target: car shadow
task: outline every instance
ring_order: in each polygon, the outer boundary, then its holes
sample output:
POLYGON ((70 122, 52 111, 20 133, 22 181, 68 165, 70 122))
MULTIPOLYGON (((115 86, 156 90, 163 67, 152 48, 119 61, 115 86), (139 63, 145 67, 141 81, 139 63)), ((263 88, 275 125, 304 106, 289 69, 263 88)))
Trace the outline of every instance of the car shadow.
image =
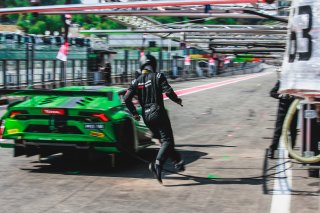
MULTIPOLYGON (((41 162, 37 161, 32 162, 32 168, 20 168, 33 173, 47 173, 67 175, 93 176, 108 177, 137 178, 154 178, 149 171, 147 163, 142 161, 153 161, 157 153, 158 149, 152 148, 148 148, 138 153, 138 159, 127 156, 123 156, 118 158, 115 163, 115 167, 112 167, 110 159, 107 158, 106 154, 97 155, 93 158, 89 159, 83 156, 66 157, 62 155, 54 155, 42 160, 41 162)), ((176 173, 171 163, 169 162, 165 165, 164 178, 174 180, 193 180, 182 184, 181 183, 177 184, 163 185, 166 187, 179 187, 214 184, 233 185, 245 184, 246 185, 261 185, 263 194, 267 194, 271 195, 274 193, 273 188, 273 183, 279 173, 283 172, 289 168, 287 168, 283 171, 277 171, 276 168, 282 165, 275 161, 267 158, 267 149, 266 151, 261 175, 249 177, 233 178, 205 177, 189 175, 187 173, 176 173)), ((179 150, 187 165, 201 159, 207 159, 207 153, 197 151, 183 150, 179 150)), ((319 191, 299 191, 291 190, 292 195, 314 196, 318 196, 319 191)), ((286 181, 286 176, 281 178, 286 181)), ((286 161, 282 163, 283 165, 286 161)))
MULTIPOLYGON (((100 153, 96 152, 95 155, 87 156, 89 155, 79 154, 72 156, 64 156, 60 154, 53 155, 39 161, 32 161, 32 168, 22 168, 20 169, 35 173, 48 173, 70 175, 96 176, 117 177, 144 178, 154 178, 148 170, 148 162, 154 161, 158 151, 158 149, 153 148, 149 148, 141 151, 134 157, 127 155, 118 155, 113 162, 111 156, 104 153, 100 153)), ((202 157, 207 155, 207 153, 196 151, 192 151, 179 149, 179 152, 182 156, 186 164, 192 163, 202 157)), ((173 169, 173 165, 169 159, 165 166, 166 168, 173 169)))
POLYGON ((229 147, 227 148, 234 147, 238 147, 236 146, 223 145, 217 144, 177 144, 174 146, 179 147, 197 147, 201 148, 202 147, 206 148, 215 147, 229 147))

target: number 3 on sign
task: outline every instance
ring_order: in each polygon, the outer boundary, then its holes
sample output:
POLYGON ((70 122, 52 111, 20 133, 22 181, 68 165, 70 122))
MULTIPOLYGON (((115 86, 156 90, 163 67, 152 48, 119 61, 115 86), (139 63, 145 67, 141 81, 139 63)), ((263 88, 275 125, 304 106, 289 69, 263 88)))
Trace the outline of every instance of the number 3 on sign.
POLYGON ((289 55, 289 63, 295 62, 297 53, 298 53, 298 61, 307 61, 311 58, 312 48, 312 38, 310 34, 309 34, 312 28, 313 21, 312 14, 312 10, 311 6, 301 6, 293 10, 293 20, 290 22, 292 23, 290 37, 289 47, 288 51, 289 55))

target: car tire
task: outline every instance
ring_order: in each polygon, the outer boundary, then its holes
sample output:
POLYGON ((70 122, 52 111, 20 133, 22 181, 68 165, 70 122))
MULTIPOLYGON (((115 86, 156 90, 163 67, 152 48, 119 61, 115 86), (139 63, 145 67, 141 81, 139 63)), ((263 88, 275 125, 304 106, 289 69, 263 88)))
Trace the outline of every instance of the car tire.
POLYGON ((131 153, 135 151, 135 136, 133 126, 131 119, 126 119, 116 124, 114 124, 114 127, 115 133, 117 140, 118 145, 119 143, 119 147, 120 151, 126 153, 126 152, 130 152, 131 153))

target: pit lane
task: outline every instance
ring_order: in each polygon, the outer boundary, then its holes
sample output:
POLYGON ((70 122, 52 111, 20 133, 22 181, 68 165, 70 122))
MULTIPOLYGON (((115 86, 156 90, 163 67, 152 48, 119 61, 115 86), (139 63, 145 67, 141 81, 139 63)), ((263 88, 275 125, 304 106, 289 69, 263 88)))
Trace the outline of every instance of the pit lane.
MULTIPOLYGON (((183 108, 167 100, 166 105, 169 110, 175 136, 176 146, 182 154, 187 164, 187 170, 184 174, 196 177, 188 177, 166 173, 164 179, 164 186, 159 185, 149 172, 145 164, 136 160, 120 161, 116 168, 111 168, 109 160, 103 156, 97 156, 89 161, 79 158, 67 159, 59 155, 44 160, 40 163, 37 157, 25 158, 26 157, 12 158, 12 149, 0 149, 1 160, 0 165, 0 187, 1 191, 0 202, 1 212, 247 212, 270 212, 273 193, 273 186, 278 160, 266 160, 265 155, 265 150, 270 144, 276 115, 277 101, 269 97, 269 91, 273 86, 276 80, 275 73, 183 96, 183 108)), ((294 161, 291 164, 292 180, 290 212, 320 212, 319 202, 320 184, 319 179, 308 178, 306 170, 294 161)), ((206 79, 172 84, 175 90, 179 90, 222 81, 239 78, 239 76, 206 79)), ((156 147, 152 147, 139 154, 144 158, 150 160, 155 156, 156 147)))

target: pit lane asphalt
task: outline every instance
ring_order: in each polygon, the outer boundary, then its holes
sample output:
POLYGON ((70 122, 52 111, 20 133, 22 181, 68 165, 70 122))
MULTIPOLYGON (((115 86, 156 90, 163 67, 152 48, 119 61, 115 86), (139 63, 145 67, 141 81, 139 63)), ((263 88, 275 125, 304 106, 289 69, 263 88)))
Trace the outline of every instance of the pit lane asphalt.
MULTIPOLYGON (((187 164, 186 174, 205 178, 189 178, 174 174, 165 173, 164 186, 159 185, 148 171, 147 165, 135 160, 118 162, 117 168, 110 168, 110 162, 103 156, 97 157, 90 162, 79 159, 66 159, 61 156, 54 156, 41 162, 35 157, 27 158, 23 157, 13 158, 11 149, 0 149, 0 212, 134 212, 241 212, 245 213, 270 212, 273 191, 274 175, 278 161, 265 159, 265 149, 269 146, 276 117, 277 101, 269 97, 269 92, 276 80, 276 74, 271 74, 265 76, 236 83, 188 95, 183 97, 183 108, 167 100, 166 105, 169 110, 176 141, 176 146, 183 156, 187 164), (267 177, 249 178, 267 174, 267 177)), ((291 190, 291 213, 307 213, 320 212, 319 202, 320 184, 319 179, 308 177, 306 169, 298 164, 293 160, 292 166, 293 174, 293 186, 291 190)), ((231 76, 175 83, 171 85, 177 90, 238 77, 231 76)), ((144 158, 150 160, 155 156, 157 146, 153 146, 139 154, 144 158)))

